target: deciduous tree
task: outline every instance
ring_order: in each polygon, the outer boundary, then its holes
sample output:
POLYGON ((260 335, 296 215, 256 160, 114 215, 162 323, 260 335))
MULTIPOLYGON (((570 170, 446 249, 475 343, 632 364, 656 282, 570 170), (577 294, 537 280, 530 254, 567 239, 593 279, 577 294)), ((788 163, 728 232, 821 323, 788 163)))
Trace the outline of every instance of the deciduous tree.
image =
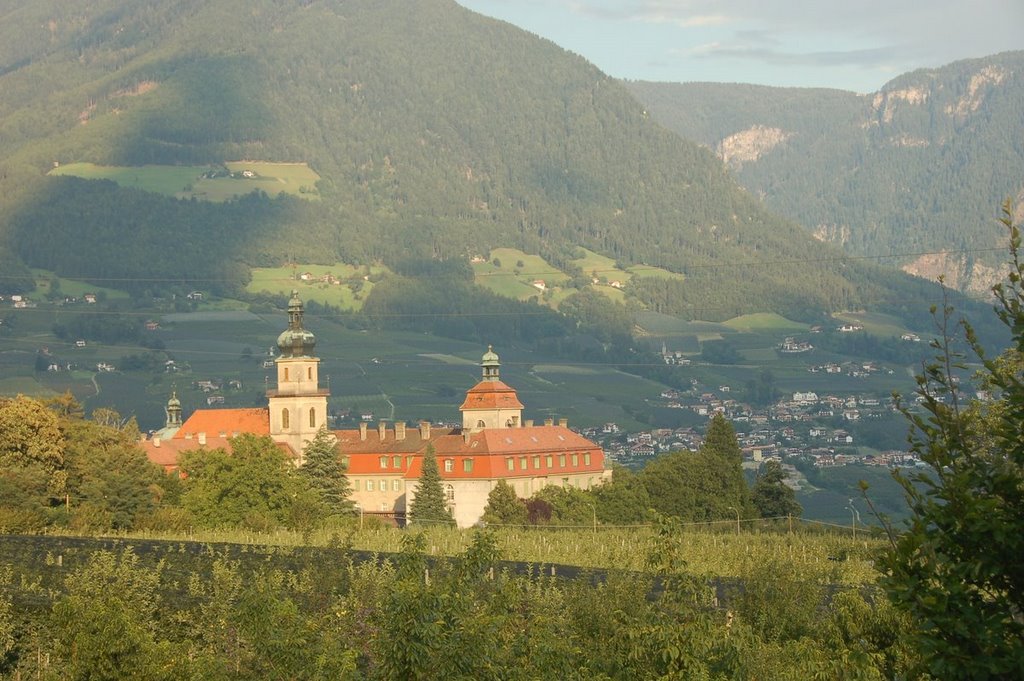
POLYGON ((938 316, 941 338, 933 344, 939 353, 918 378, 918 394, 924 412, 901 407, 914 429, 909 445, 927 466, 926 470, 895 475, 905 489, 911 512, 909 526, 895 541, 885 560, 884 586, 897 606, 911 615, 916 625, 908 632, 920 650, 928 670, 935 679, 1017 678, 1024 667, 1024 500, 1024 308, 1024 267, 1020 259, 1021 236, 1006 204, 1003 221, 1009 231, 1012 262, 1006 283, 995 286, 996 313, 1012 334, 1012 346, 997 359, 989 359, 966 321, 960 323, 972 352, 983 364, 984 383, 997 395, 992 403, 964 407, 962 391, 954 373, 960 364, 948 326, 951 310, 947 305, 938 316))

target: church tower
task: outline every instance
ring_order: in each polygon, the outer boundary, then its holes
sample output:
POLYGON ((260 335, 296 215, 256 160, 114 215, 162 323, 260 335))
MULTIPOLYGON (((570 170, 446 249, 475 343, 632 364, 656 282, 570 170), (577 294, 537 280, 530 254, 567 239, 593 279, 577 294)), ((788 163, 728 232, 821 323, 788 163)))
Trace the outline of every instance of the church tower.
POLYGON ((176 396, 176 391, 172 391, 172 395, 168 401, 165 410, 166 418, 165 429, 176 429, 181 427, 182 423, 182 410, 180 401, 176 396))
POLYGON ((326 424, 328 390, 319 388, 318 375, 319 358, 313 355, 316 341, 315 336, 303 327, 304 308, 297 291, 293 291, 288 306, 288 328, 278 338, 279 355, 275 360, 277 375, 277 388, 267 391, 270 416, 270 435, 275 441, 288 443, 298 457, 297 463, 303 464, 302 452, 308 442, 312 440, 319 429, 326 424))
POLYGON ((463 414, 463 429, 475 432, 484 428, 517 428, 521 426, 521 414, 523 407, 518 398, 515 390, 501 381, 499 371, 500 366, 499 357, 490 345, 481 360, 482 377, 480 382, 468 391, 466 398, 460 409, 463 414))

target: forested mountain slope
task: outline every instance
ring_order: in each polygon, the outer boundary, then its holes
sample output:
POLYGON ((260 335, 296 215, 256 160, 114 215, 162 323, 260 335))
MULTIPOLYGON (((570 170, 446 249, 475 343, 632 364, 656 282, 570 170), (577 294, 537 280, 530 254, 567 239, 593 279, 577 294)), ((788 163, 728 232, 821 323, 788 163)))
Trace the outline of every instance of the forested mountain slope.
POLYGON ((803 224, 820 239, 843 246, 851 254, 901 253, 896 261, 909 271, 931 277, 944 272, 951 283, 966 290, 984 290, 1000 277, 995 269, 1005 256, 1005 234, 993 219, 1003 199, 1024 195, 1024 51, 957 62, 936 70, 920 70, 895 78, 878 92, 864 96, 837 90, 776 88, 734 84, 678 84, 635 82, 626 84, 656 119, 673 130, 716 151, 750 191, 764 198, 767 206, 803 224), (957 251, 946 255, 917 255, 937 251, 957 251))
POLYGON ((381 3, 371 0, 88 0, 0 0, 0 252, 8 290, 19 285, 17 261, 84 278, 125 279, 130 285, 159 287, 165 280, 202 280, 230 288, 245 280, 248 266, 298 261, 394 262, 406 257, 469 257, 500 245, 515 246, 561 263, 578 244, 628 264, 645 263, 684 273, 687 281, 638 284, 640 298, 658 299, 664 311, 721 318, 760 308, 786 312, 846 308, 906 296, 906 281, 859 262, 838 265, 833 247, 819 243, 740 189, 715 155, 661 127, 621 85, 580 58, 526 32, 467 11, 450 0, 381 3), (124 166, 167 164, 215 165, 241 159, 308 163, 320 176, 319 201, 252 195, 224 203, 184 200, 100 181, 45 176, 56 165, 80 162, 124 166))

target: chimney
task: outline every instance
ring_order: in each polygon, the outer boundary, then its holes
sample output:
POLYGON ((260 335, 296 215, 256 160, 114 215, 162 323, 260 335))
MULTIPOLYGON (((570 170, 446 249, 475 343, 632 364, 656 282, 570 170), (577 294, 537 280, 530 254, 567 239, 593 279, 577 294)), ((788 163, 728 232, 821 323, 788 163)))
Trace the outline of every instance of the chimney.
POLYGON ((204 446, 206 445, 206 433, 204 432, 198 432, 197 437, 199 445, 204 446))
POLYGON ((359 423, 360 441, 366 441, 368 428, 367 422, 362 421, 359 423))
POLYGON ((420 434, 422 440, 429 440, 431 435, 431 423, 428 421, 419 421, 420 434))
POLYGON ((378 425, 378 429, 379 439, 382 443, 385 439, 386 435, 386 423, 382 421, 378 425))
POLYGON ((185 435, 185 439, 191 440, 192 438, 193 440, 193 434, 190 432, 186 432, 185 435))
POLYGON ((563 428, 567 428, 568 426, 568 419, 566 418, 560 418, 558 422, 558 425, 563 428))
POLYGON ((544 421, 544 425, 547 426, 551 426, 555 423, 554 422, 553 418, 546 418, 544 421))
POLYGON ((533 427, 534 423, 533 419, 528 419, 524 421, 524 427, 529 428, 533 427))
POLYGON ((406 422, 395 422, 395 437, 396 441, 404 441, 406 437, 406 422))
POLYGON ((161 441, 159 437, 155 437, 152 441, 154 447, 156 448, 160 448, 161 446, 161 441))
POLYGON ((465 444, 469 444, 471 438, 472 432, 471 430, 467 429, 463 429, 463 435, 465 444))

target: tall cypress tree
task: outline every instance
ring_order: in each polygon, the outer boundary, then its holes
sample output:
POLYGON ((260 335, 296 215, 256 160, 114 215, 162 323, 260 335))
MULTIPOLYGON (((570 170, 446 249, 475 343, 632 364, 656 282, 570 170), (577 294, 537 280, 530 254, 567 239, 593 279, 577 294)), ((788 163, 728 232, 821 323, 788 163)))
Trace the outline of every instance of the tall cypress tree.
POLYGON ((735 431, 730 422, 720 413, 716 413, 709 424, 700 453, 709 456, 711 460, 717 462, 713 467, 715 476, 719 479, 710 482, 708 489, 712 496, 718 496, 718 506, 724 506, 727 512, 731 506, 733 512, 738 511, 743 517, 755 517, 756 511, 751 500, 750 490, 742 470, 742 451, 738 443, 735 431))
POLYGON ((421 475, 416 493, 409 510, 410 520, 415 523, 434 524, 440 523, 450 524, 454 521, 446 506, 446 501, 439 470, 433 445, 428 445, 424 455, 421 475))
POLYGON ((304 451, 305 464, 299 470, 312 491, 316 494, 318 501, 326 507, 329 513, 337 514, 350 512, 353 508, 351 498, 351 486, 345 474, 345 470, 339 459, 339 454, 336 441, 325 427, 321 427, 314 438, 306 447, 304 451))

